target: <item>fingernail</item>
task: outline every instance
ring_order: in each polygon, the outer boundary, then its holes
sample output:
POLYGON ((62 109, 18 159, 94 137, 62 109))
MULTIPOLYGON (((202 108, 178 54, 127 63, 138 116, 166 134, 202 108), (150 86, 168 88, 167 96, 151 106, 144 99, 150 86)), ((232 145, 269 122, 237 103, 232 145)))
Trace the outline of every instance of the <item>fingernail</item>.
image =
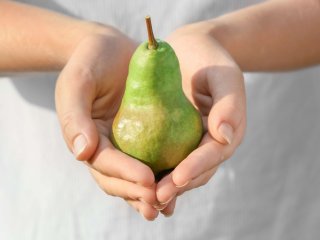
POLYGON ((185 182, 184 184, 180 185, 176 185, 177 188, 181 188, 187 185, 187 183, 188 185, 190 181, 185 182))
POLYGON ((171 198, 170 198, 165 202, 161 202, 158 204, 162 205, 165 205, 169 203, 174 197, 173 195, 171 198))
POLYGON ((161 205, 161 202, 159 205, 155 205, 153 206, 156 210, 161 211, 167 207, 166 205, 161 205))
POLYGON ((233 129, 228 123, 222 123, 218 129, 218 131, 226 141, 229 144, 231 144, 233 140, 234 136, 233 129))
POLYGON ((80 155, 85 149, 87 145, 87 141, 85 137, 83 136, 85 135, 80 134, 80 135, 76 137, 73 143, 73 152, 76 157, 80 155))

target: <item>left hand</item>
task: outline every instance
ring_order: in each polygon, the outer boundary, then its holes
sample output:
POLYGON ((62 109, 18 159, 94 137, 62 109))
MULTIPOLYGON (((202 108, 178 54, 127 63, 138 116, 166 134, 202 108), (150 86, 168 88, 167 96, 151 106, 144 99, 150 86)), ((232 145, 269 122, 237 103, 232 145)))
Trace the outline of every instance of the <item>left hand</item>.
POLYGON ((167 41, 174 49, 179 60, 182 75, 183 89, 187 97, 198 109, 202 117, 205 132, 199 146, 168 175, 166 176, 158 183, 156 192, 158 201, 163 205, 161 212, 167 216, 172 215, 175 207, 176 197, 191 189, 199 187, 207 183, 214 174, 221 163, 232 155, 243 139, 246 125, 246 106, 244 80, 241 70, 228 53, 216 40, 207 33, 203 31, 198 31, 194 24, 178 30, 169 36, 167 41))

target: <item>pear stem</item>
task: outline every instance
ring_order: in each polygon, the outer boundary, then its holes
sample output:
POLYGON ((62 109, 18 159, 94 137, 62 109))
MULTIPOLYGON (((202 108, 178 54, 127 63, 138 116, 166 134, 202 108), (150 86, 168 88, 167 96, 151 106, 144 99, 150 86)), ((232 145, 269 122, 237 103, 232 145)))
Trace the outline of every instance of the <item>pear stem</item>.
POLYGON ((148 35, 148 48, 151 49, 156 49, 158 46, 158 44, 155 38, 153 33, 151 20, 150 16, 146 16, 145 19, 147 27, 148 35))

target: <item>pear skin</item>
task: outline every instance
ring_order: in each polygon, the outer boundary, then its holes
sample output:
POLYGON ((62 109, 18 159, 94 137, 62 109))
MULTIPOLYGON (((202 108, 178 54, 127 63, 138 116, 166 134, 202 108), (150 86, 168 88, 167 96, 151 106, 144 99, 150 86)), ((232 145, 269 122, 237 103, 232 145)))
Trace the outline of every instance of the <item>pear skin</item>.
POLYGON ((113 122, 111 139, 116 148, 148 165, 156 175, 164 170, 173 169, 197 147, 202 137, 203 129, 201 116, 197 110, 189 101, 184 94, 182 87, 182 82, 180 69, 178 60, 174 51, 169 44, 157 39, 155 47, 150 46, 150 37, 149 41, 142 43, 136 50, 131 59, 129 66, 129 70, 125 90, 121 104, 113 122))

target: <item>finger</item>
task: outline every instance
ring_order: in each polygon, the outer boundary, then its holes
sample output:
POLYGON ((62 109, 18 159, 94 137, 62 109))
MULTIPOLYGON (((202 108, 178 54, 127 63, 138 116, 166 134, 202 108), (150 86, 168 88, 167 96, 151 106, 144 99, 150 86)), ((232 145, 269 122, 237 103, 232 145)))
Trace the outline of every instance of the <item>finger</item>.
POLYGON ((172 173, 170 173, 170 174, 162 178, 158 183, 156 189, 156 196, 159 203, 159 207, 162 206, 166 206, 176 195, 179 190, 176 186, 172 180, 172 173))
POLYGON ((97 147, 98 141, 98 132, 94 123, 91 117, 91 108, 94 97, 95 86, 90 71, 84 67, 73 66, 71 61, 64 69, 60 75, 56 85, 55 98, 57 114, 62 129, 63 135, 68 146, 78 160, 85 160, 91 157, 97 147))
POLYGON ((90 166, 102 174, 107 176, 121 179, 135 183, 147 187, 152 187, 155 183, 155 179, 154 175, 152 171, 148 166, 137 160, 120 151, 113 146, 109 139, 101 135, 100 137, 99 145, 94 155, 91 159, 87 161, 90 166))
POLYGON ((191 181, 185 186, 179 189, 178 193, 177 191, 177 196, 179 196, 183 194, 183 193, 192 189, 200 187, 208 183, 209 181, 216 172, 218 168, 219 167, 214 167, 191 181))
POLYGON ((186 182, 185 184, 177 187, 175 182, 174 182, 172 177, 172 173, 169 175, 163 178, 158 184, 156 189, 156 193, 157 199, 160 203, 160 205, 164 205, 167 204, 175 197, 190 189, 198 187, 207 183, 212 176, 216 171, 218 167, 219 166, 215 166, 212 168, 210 168, 191 180, 186 182))
POLYGON ((179 187, 183 186, 190 182, 191 180, 196 178, 200 176, 207 171, 220 164, 226 158, 226 154, 230 155, 233 148, 230 146, 227 147, 214 140, 208 133, 203 138, 198 148, 189 154, 186 159, 181 162, 172 172, 172 179, 174 184, 179 187))
POLYGON ((173 215, 176 204, 177 197, 174 197, 167 206, 166 208, 161 211, 161 212, 164 216, 169 217, 173 215))
POLYGON ((235 138, 236 133, 242 121, 245 121, 246 109, 246 105, 244 85, 243 77, 239 69, 235 67, 227 67, 224 69, 222 68, 218 71, 208 70, 207 77, 210 93, 214 101, 208 117, 208 129, 211 135, 218 141, 224 144, 230 144, 234 141, 238 142, 241 140, 235 138))
POLYGON ((97 171, 93 169, 90 169, 91 172, 93 176, 97 182, 104 192, 111 196, 119 197, 125 199, 137 200, 141 200, 143 202, 153 205, 157 204, 157 202, 155 194, 155 189, 153 188, 147 188, 137 184, 123 180, 111 177, 107 177, 103 175, 97 171))
POLYGON ((126 202, 138 212, 140 213, 140 201, 138 200, 124 199, 126 202))
POLYGON ((126 200, 128 203, 130 205, 140 213, 146 220, 151 221, 155 220, 157 217, 159 213, 159 212, 150 205, 146 203, 140 202, 142 201, 130 200, 126 200))

